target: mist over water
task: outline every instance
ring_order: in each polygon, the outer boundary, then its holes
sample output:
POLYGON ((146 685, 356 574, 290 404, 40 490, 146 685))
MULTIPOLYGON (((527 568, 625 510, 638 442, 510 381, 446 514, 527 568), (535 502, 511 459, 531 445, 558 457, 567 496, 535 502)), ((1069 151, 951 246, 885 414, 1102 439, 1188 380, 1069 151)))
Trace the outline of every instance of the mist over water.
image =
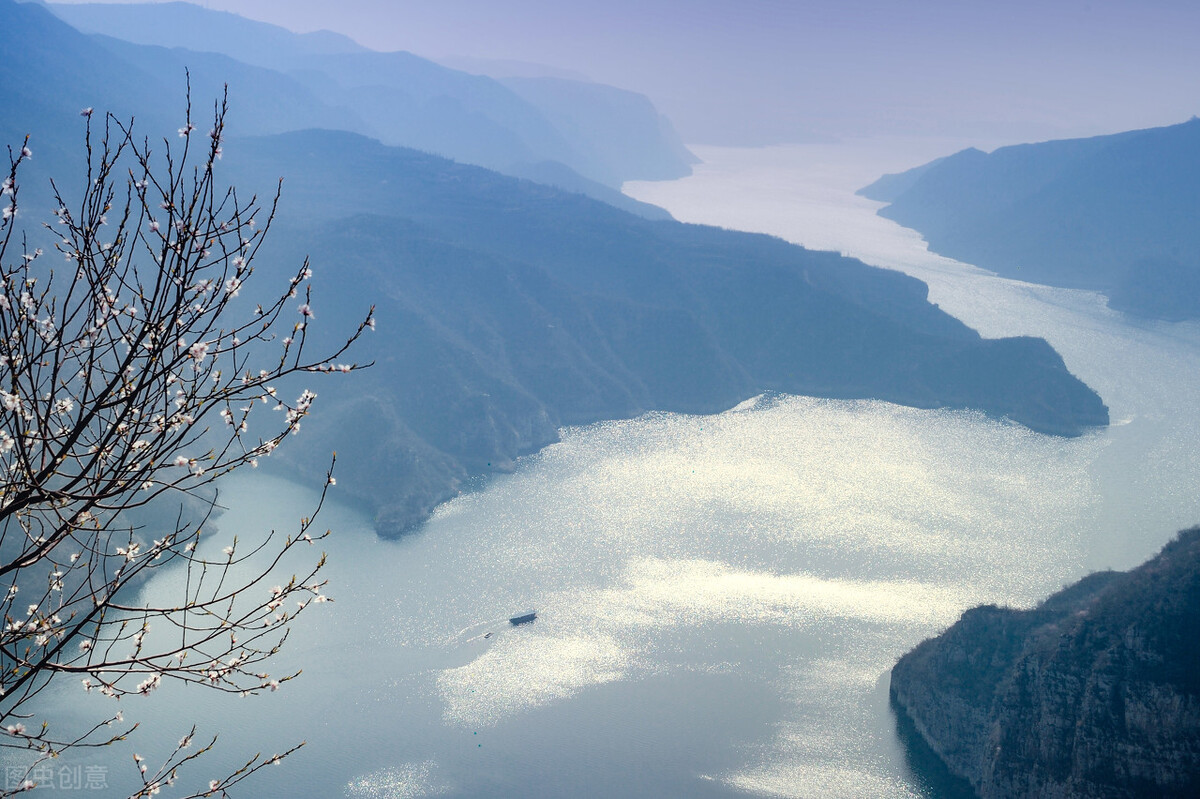
MULTIPOLYGON (((274 751, 305 737, 310 745, 246 789, 260 797, 577 796, 925 796, 920 778, 909 770, 887 705, 886 672, 900 654, 980 602, 1028 606, 1095 567, 1126 567, 1147 557, 1179 528, 1200 519, 1194 488, 1200 475, 1200 330, 1194 325, 1130 325, 1094 295, 1001 280, 927 253, 917 236, 873 215, 876 205, 852 193, 882 172, 911 166, 872 142, 763 151, 701 149, 705 162, 687 181, 626 187, 636 197, 661 204, 681 219, 761 230, 912 273, 930 283, 932 299, 987 335, 1044 335, 1111 407, 1114 426, 1076 439, 1053 438, 971 412, 918 410, 877 402, 766 396, 711 417, 659 414, 563 431, 563 441, 521 461, 516 472, 442 506, 421 532, 397 542, 379 542, 358 510, 334 504, 327 508, 330 595, 336 600, 302 616, 275 671, 303 665, 304 675, 267 696, 236 699, 167 685, 150 702, 125 702, 125 713, 169 747, 196 721, 203 732, 223 730, 218 752, 195 766, 198 777, 255 750, 274 751), (535 623, 514 628, 507 619, 533 608, 535 623)), ((220 539, 239 532, 246 540, 273 526, 286 532, 315 500, 310 491, 255 473, 224 489, 220 539)), ((115 783, 129 753, 108 756, 115 783)), ((166 575, 147 591, 174 589, 166 575)), ((81 700, 68 685, 65 705, 81 700)))

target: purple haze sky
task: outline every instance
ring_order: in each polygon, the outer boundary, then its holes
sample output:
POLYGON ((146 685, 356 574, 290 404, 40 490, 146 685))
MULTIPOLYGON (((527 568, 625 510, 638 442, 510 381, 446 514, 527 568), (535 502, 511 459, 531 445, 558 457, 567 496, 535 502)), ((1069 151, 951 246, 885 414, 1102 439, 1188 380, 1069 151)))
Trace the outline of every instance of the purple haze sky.
POLYGON ((889 133, 965 137, 1014 141, 1099 133, 1180 122, 1200 111, 1200 4, 1191 0, 1008 0, 689 0, 608 0, 599 3, 550 0, 206 0, 199 4, 305 31, 323 28, 342 32, 375 49, 403 49, 434 58, 452 55, 529 61, 582 72, 593 79, 647 93, 692 143, 765 143, 806 137, 889 133))

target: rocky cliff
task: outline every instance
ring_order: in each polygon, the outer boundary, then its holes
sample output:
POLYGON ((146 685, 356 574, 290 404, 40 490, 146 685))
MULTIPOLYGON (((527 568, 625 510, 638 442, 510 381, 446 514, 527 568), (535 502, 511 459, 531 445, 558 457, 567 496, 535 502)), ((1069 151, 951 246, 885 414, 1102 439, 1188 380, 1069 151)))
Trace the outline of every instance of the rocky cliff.
POLYGON ((1095 573, 1027 612, 988 606, 971 609, 942 636, 925 641, 896 664, 891 679, 892 701, 952 772, 968 780, 980 797, 1155 797, 1200 795, 1200 623, 1200 527, 1182 532, 1153 559, 1130 572, 1095 573))

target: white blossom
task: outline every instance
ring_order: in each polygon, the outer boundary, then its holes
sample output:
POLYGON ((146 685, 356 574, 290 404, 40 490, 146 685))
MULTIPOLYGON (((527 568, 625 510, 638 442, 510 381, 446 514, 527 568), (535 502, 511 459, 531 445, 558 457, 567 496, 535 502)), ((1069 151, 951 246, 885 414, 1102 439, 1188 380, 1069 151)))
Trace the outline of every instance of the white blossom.
POLYGON ((188 353, 195 363, 197 367, 201 364, 207 355, 210 346, 208 342, 198 341, 189 346, 188 353))

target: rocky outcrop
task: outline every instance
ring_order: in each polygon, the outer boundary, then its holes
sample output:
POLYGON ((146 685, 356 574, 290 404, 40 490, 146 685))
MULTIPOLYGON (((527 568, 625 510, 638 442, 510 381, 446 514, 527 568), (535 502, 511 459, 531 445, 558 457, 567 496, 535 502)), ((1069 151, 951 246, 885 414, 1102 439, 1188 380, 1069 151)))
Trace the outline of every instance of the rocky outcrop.
POLYGON ((966 779, 981 797, 1146 797, 1200 796, 1200 639, 1200 527, 1183 532, 1151 561, 1127 573, 1097 573, 1058 593, 1034 610, 1020 611, 989 606, 972 609, 945 633, 918 646, 893 667, 891 699, 950 770, 966 779))

